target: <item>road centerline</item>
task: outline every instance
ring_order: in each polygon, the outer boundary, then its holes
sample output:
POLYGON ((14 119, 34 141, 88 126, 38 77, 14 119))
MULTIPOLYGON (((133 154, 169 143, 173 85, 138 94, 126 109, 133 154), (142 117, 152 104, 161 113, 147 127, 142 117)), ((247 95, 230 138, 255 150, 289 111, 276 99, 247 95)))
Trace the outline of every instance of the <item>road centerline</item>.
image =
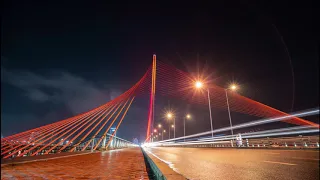
POLYGON ((296 165, 298 164, 287 163, 283 162, 269 161, 262 161, 266 163, 280 164, 285 165, 289 165, 294 166, 292 165, 296 165))

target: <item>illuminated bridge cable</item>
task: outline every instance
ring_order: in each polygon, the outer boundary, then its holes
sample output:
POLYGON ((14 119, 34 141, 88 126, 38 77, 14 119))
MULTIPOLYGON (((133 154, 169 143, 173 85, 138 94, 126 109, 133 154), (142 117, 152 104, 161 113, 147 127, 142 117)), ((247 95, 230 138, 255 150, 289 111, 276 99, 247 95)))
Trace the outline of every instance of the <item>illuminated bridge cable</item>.
POLYGON ((60 124, 65 123, 65 121, 61 121, 57 123, 51 124, 37 128, 36 128, 24 133, 20 133, 15 135, 11 137, 8 137, 8 140, 2 139, 3 140, 1 141, 6 143, 2 143, 1 149, 4 150, 2 149, 6 147, 6 146, 14 144, 11 141, 12 138, 12 141, 17 141, 22 142, 27 138, 31 136, 32 134, 41 133, 45 130, 49 129, 53 126, 59 125, 60 124))
MULTIPOLYGON (((90 143, 101 130, 111 118, 121 105, 122 102, 117 102, 117 104, 113 105, 113 106, 109 113, 113 111, 113 112, 109 117, 108 119, 104 121, 104 122, 101 126, 92 137, 88 142, 88 144, 90 143), (114 111, 114 109, 116 106, 117 108, 114 111)), ((96 126, 92 128, 89 132, 76 143, 70 151, 71 152, 73 152, 77 147, 77 146, 81 144, 91 132, 95 129, 97 125, 96 126)), ((104 119, 107 115, 104 118, 103 117, 99 123, 104 119)), ((60 151, 64 150, 62 149, 64 148, 60 149, 60 151)))
MULTIPOLYGON (((92 115, 94 115, 94 113, 98 113, 100 108, 97 109, 97 110, 87 114, 86 116, 79 117, 75 119, 76 120, 67 124, 67 125, 60 128, 54 131, 55 135, 59 134, 64 131, 77 124, 82 122, 84 120, 92 115)), ((43 144, 43 142, 47 142, 52 137, 47 137, 51 134, 48 134, 37 140, 37 142, 39 142, 43 139, 44 139, 46 140, 43 140, 41 144, 34 144, 36 145, 28 149, 25 149, 18 157, 22 156, 30 152, 38 147, 43 144), (48 138, 46 139, 44 138, 48 138)), ((46 145, 50 145, 55 142, 60 138, 53 137, 56 138, 46 145)), ((11 155, 18 152, 18 150, 12 153, 11 154, 11 155)), ((8 155, 3 158, 11 157, 8 155)), ((27 145, 30 146, 31 144, 27 145)), ((33 156, 32 153, 31 156, 33 156)))
MULTIPOLYGON (((102 117, 98 123, 96 123, 86 135, 84 135, 82 139, 84 139, 99 125, 106 117, 107 116, 110 114, 115 107, 115 105, 110 105, 110 106, 107 113, 102 117)), ((85 128, 70 140, 69 141, 69 142, 59 149, 59 153, 60 152, 63 150, 73 142, 86 130, 93 124, 94 124, 95 121, 92 122, 92 123, 85 128)), ((101 117, 100 115, 99 119, 101 117)), ((98 120, 98 118, 95 119, 98 120)), ((79 145, 81 143, 80 141, 79 145)))
POLYGON ((78 117, 85 114, 86 113, 82 113, 78 115, 73 117, 68 118, 64 120, 61 120, 57 122, 50 124, 46 125, 36 128, 29 130, 19 133, 12 135, 2 139, 3 140, 12 139, 16 139, 17 137, 18 136, 22 134, 27 134, 27 133, 31 134, 34 130, 34 132, 38 130, 44 128, 42 127, 47 127, 52 125, 62 123, 67 121, 78 117))
MULTIPOLYGON (((140 86, 140 85, 144 80, 147 75, 147 72, 140 81, 135 84, 132 88, 114 100, 119 100, 121 98, 126 98, 131 94, 135 92, 140 86)), ((99 128, 89 141, 85 144, 81 150, 82 151, 84 151, 86 148, 102 129, 106 124, 113 116, 120 106, 120 103, 118 107, 104 124, 99 128)), ((106 132, 100 139, 99 138, 97 145, 99 145, 101 141, 106 135, 108 131, 108 128, 106 132)), ((75 150, 76 147, 75 147, 71 149, 70 152, 75 150)), ((123 108, 122 108, 118 114, 117 117, 120 114, 123 108)), ((95 146, 97 147, 93 149, 95 150, 98 146, 95 146)), ((111 125, 113 124, 114 120, 111 125)), ((109 129, 111 127, 110 125, 109 129)), ((116 118, 117 118, 116 116, 115 120, 116 118)))
MULTIPOLYGON (((106 135, 108 131, 119 115, 122 111, 124 107, 127 103, 129 99, 128 98, 125 104, 121 109, 114 119, 109 126, 109 129, 108 127, 105 134, 103 134, 103 135, 98 141, 96 145, 93 149, 94 151, 97 148, 102 140, 106 135)), ((126 97, 124 98, 126 98, 135 92, 135 91, 139 86, 141 83, 141 79, 134 87, 129 90, 131 91, 127 91, 128 93, 126 97)), ((101 130, 104 126, 106 123, 104 125, 100 127, 100 128, 96 133, 84 146, 81 151, 84 151, 89 144, 101 130)), ((110 116, 111 117, 107 120, 109 121, 109 120, 113 115, 116 111, 110 116)))
MULTIPOLYGON (((35 141, 33 140, 37 139, 37 136, 32 139, 28 138, 29 137, 31 136, 29 135, 26 136, 28 137, 22 137, 22 140, 21 138, 16 141, 22 142, 18 144, 11 144, 11 146, 6 147, 2 149, 1 155, 3 155, 17 148, 19 148, 26 145, 35 143, 35 141)), ((54 128, 57 126, 54 126, 50 127, 47 128, 51 128, 47 131, 49 131, 51 131, 53 127, 54 128)), ((38 133, 43 133, 48 132, 46 131, 44 132, 38 131, 40 132, 35 132, 38 133)), ((63 123, 65 123, 64 121, 63 123)))
MULTIPOLYGON (((59 130, 73 123, 74 122, 78 121, 81 117, 77 117, 69 120, 72 120, 66 123, 67 122, 64 122, 60 125, 54 128, 52 128, 52 131, 48 133, 43 134, 39 134, 43 136, 41 138, 39 137, 35 138, 34 141, 31 141, 27 144, 23 144, 21 145, 25 147, 23 147, 19 149, 18 149, 11 153, 11 155, 12 155, 19 152, 20 151, 21 151, 32 145, 37 144, 37 143, 42 141, 42 139, 43 139, 51 135, 51 136, 59 130)), ((12 149, 6 151, 1 154, 2 155, 11 151, 17 148, 18 148, 18 146, 14 146, 16 147, 10 148, 12 149)), ((22 146, 19 146, 19 148, 20 147, 22 146)), ((86 117, 85 115, 84 117, 86 117)))
MULTIPOLYGON (((29 141, 31 140, 26 139, 22 139, 24 138, 28 138, 32 135, 34 135, 33 138, 35 139, 39 139, 40 136, 43 135, 43 132, 38 130, 36 131, 34 130, 38 129, 49 128, 51 129, 57 125, 60 125, 64 123, 67 123, 83 115, 87 114, 88 113, 84 113, 80 114, 71 118, 54 123, 47 125, 34 129, 28 131, 26 132, 30 132, 29 133, 22 137, 18 139, 14 139, 17 141, 22 141, 27 140, 25 141, 29 141)), ((33 142, 30 144, 34 143, 34 142, 30 141, 33 142)))
POLYGON ((118 124, 115 129, 115 130, 112 134, 108 141, 107 145, 104 147, 107 149, 113 138, 118 129, 127 113, 127 112, 129 109, 135 97, 132 97, 132 98, 128 106, 127 107, 127 108, 123 114, 119 122, 118 123, 118 124))
MULTIPOLYGON (((60 131, 59 133, 60 135, 53 140, 49 143, 45 145, 38 150, 31 154, 31 156, 33 156, 37 154, 39 152, 43 150, 51 144, 56 141, 63 137, 65 135, 72 131, 74 129, 80 126, 81 127, 82 127, 89 122, 95 117, 102 113, 104 113, 105 109, 104 107, 103 109, 98 112, 98 113, 91 117, 87 119, 84 119, 75 124, 69 129, 65 131, 61 131, 62 134, 60 134, 60 131)), ((54 146, 56 146, 60 143, 58 143, 54 146)), ((63 139, 62 140, 63 142, 63 139)))
MULTIPOLYGON (((7 158, 16 154, 19 152, 18 156, 22 156, 31 151, 42 146, 42 151, 46 147, 57 141, 60 137, 66 135, 73 129, 80 126, 82 124, 91 116, 98 113, 98 110, 107 105, 114 104, 118 101, 128 96, 133 93, 140 93, 144 91, 146 84, 146 77, 148 77, 150 73, 149 69, 144 75, 134 86, 124 93, 116 98, 114 100, 100 106, 89 111, 64 120, 29 130, 27 131, 12 135, 2 139, 1 147, 1 153, 4 154, 4 149, 11 154, 6 156, 3 158, 7 158), (29 143, 24 143, 23 144, 24 140, 29 140, 29 143), (56 138, 48 144, 48 142, 54 138, 56 138), (28 139, 32 135, 33 139, 28 139), (23 152, 20 154, 21 149, 23 152)), ((35 155, 36 153, 31 154, 35 155)))
MULTIPOLYGON (((77 137, 80 135, 90 126, 97 120, 102 116, 108 111, 110 107, 106 107, 100 114, 99 116, 95 116, 86 121, 86 122, 79 127, 75 130, 70 133, 63 139, 67 139, 74 134, 79 130, 82 128, 83 128, 83 129, 83 130, 79 132, 76 136, 77 137), (86 125, 88 125, 84 128, 83 127, 86 125), (90 123, 90 124, 87 123, 91 122, 90 123)), ((44 154, 48 154, 50 152, 60 144, 57 144, 55 145, 45 152, 44 154)), ((69 140, 68 143, 70 143, 73 141, 69 140)))
MULTIPOLYGON (((97 143, 93 149, 94 150, 96 150, 102 140, 106 135, 109 130, 112 126, 113 124, 121 113, 124 108, 127 104, 129 100, 129 98, 128 98, 125 103, 117 114, 114 118, 110 125, 108 127, 105 132, 99 139, 97 143)), ((82 149, 81 151, 85 150, 85 149, 89 144, 90 140, 82 149)))
MULTIPOLYGON (((190 102, 206 105, 208 99, 203 95, 193 93, 196 98, 194 98, 190 94, 194 89, 193 85, 197 78, 198 77, 193 77, 189 74, 175 68, 160 61, 157 61, 157 90, 161 95, 178 97, 180 99, 184 99, 190 102)), ((260 117, 271 117, 283 115, 287 115, 287 113, 282 112, 276 109, 242 96, 236 93, 231 92, 229 98, 230 96, 230 110, 236 112, 252 115, 260 117)), ((206 83, 211 85, 208 87, 212 93, 210 93, 211 97, 210 98, 213 103, 212 106, 218 108, 222 109, 226 109, 226 105, 224 97, 225 92, 225 88, 222 88, 211 83, 206 83)), ((293 117, 292 119, 288 119, 283 122, 292 124, 301 125, 312 125, 319 128, 319 125, 299 118, 293 117)))

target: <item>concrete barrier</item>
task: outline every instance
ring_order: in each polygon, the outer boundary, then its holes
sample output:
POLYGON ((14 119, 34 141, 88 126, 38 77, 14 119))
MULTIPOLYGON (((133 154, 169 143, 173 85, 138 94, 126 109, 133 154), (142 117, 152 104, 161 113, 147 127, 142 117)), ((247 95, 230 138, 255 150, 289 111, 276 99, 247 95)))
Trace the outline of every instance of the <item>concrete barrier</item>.
POLYGON ((143 154, 145 158, 146 162, 149 166, 156 180, 184 180, 188 179, 186 178, 180 174, 172 170, 168 165, 157 158, 151 154, 147 152, 142 148, 141 149, 143 154))

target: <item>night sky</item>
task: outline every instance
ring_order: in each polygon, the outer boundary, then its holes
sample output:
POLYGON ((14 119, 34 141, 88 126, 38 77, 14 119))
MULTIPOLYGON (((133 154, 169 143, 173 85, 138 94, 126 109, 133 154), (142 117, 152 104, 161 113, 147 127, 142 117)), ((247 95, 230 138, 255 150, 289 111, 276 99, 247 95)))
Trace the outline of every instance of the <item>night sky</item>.
MULTIPOLYGON (((175 4, 171 3, 155 4, 151 3, 121 4, 94 3, 86 1, 53 1, 49 3, 45 1, 34 2, 30 1, 8 1, 4 3, 2 14, 1 39, 1 133, 5 136, 69 117, 93 108, 106 102, 130 88, 145 72, 152 62, 152 54, 156 53, 159 60, 188 72, 194 71, 197 64, 208 68, 208 72, 213 72, 217 85, 226 86, 227 82, 236 81, 241 85, 241 94, 286 112, 295 111, 318 107, 319 75, 318 62, 319 58, 318 49, 314 36, 314 24, 312 4, 285 4, 264 2, 256 3, 248 1, 244 2, 200 4, 188 3, 175 4)), ((128 116, 119 130, 119 136, 130 140, 134 137, 143 138, 146 130, 148 99, 142 96, 129 112, 128 116)), ((165 97, 156 97, 162 99, 157 106, 158 117, 170 100, 165 97)), ((199 127, 192 130, 195 132, 205 131, 199 127)), ((176 109, 184 109, 176 104, 176 109)))

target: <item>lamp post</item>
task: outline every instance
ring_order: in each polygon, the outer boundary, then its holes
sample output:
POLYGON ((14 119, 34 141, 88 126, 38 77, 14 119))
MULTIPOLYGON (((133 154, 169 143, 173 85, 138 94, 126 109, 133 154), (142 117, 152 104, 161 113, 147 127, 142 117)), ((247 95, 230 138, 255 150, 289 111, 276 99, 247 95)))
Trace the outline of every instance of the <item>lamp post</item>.
MULTIPOLYGON (((185 121, 186 119, 190 119, 191 117, 188 113, 185 118, 184 116, 184 137, 185 135, 185 121)), ((185 137, 184 140, 185 142, 185 137)))
POLYGON ((157 135, 156 136, 157 133, 157 129, 154 129, 154 139, 157 135))
POLYGON ((163 139, 163 135, 166 131, 167 130, 163 130, 162 135, 162 141, 163 139))
MULTIPOLYGON (((206 90, 207 90, 208 98, 209 111, 210 117, 211 131, 212 137, 213 139, 213 132, 212 117, 211 109, 210 94, 208 87, 206 90)), ((203 87, 203 83, 199 81, 197 81, 195 82, 195 86, 197 89, 201 89, 203 87)))
POLYGON ((230 87, 226 89, 225 90, 227 105, 229 118, 230 124, 230 126, 232 137, 233 135, 232 121, 231 116, 229 103, 228 96, 228 92, 227 92, 229 88, 231 91, 236 91, 238 88, 238 86, 234 84, 233 84, 231 85, 230 86, 230 87))
POLYGON ((149 138, 151 138, 151 142, 153 142, 153 133, 151 133, 151 137, 149 138))
POLYGON ((171 125, 171 126, 174 130, 174 139, 175 137, 175 125, 171 125))
MULTIPOLYGON (((167 113, 167 118, 170 120, 172 117, 174 121, 174 125, 173 126, 175 127, 175 118, 173 114, 171 113, 167 113)), ((170 125, 169 127, 169 140, 170 138, 170 125)), ((175 137, 175 128, 174 129, 174 139, 175 137)))

